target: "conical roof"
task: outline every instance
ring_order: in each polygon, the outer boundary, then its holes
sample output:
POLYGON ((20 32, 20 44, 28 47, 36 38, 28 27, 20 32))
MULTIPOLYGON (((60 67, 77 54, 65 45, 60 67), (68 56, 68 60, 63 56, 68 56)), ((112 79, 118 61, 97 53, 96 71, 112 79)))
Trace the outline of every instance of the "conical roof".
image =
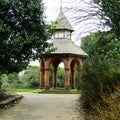
MULTIPOLYGON (((57 39, 54 38, 50 41, 53 43, 53 47, 57 49, 53 52, 51 53, 54 54, 60 54, 69 55, 73 55, 82 57, 86 57, 88 56, 87 53, 84 52, 80 47, 75 44, 74 43, 72 40, 63 38, 59 38, 57 39)), ((56 27, 56 30, 68 30, 72 32, 73 31, 74 31, 73 27, 72 26, 62 11, 63 10, 61 10, 56 20, 58 23, 56 27)))
POLYGON ((53 39, 52 41, 54 49, 55 48, 57 49, 53 52, 51 53, 54 54, 66 54, 79 56, 83 57, 87 57, 88 56, 87 53, 84 52, 80 47, 75 44, 74 43, 72 40, 66 39, 58 39, 60 40, 56 39, 53 39))
POLYGON ((74 31, 73 27, 72 26, 62 11, 61 9, 60 12, 56 20, 57 24, 56 25, 56 29, 64 29, 72 31, 74 31))

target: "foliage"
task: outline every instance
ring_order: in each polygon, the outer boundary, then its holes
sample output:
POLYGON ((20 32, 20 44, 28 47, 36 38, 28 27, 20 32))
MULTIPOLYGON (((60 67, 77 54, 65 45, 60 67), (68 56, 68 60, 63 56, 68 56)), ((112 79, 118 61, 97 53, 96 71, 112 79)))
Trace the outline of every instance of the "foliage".
POLYGON ((119 106, 120 98, 117 98, 113 99, 111 95, 115 93, 120 94, 120 87, 119 89, 120 81, 120 62, 119 64, 120 56, 120 42, 118 41, 113 41, 112 39, 114 35, 114 33, 108 32, 97 32, 99 33, 90 34, 92 35, 88 36, 82 40, 82 49, 86 51, 87 52, 89 56, 87 60, 85 60, 83 66, 82 85, 82 97, 84 101, 84 106, 86 110, 86 112, 88 108, 88 113, 92 113, 90 111, 94 111, 93 113, 95 113, 94 116, 90 117, 92 115, 89 115, 89 120, 94 120, 107 119, 112 120, 112 117, 115 118, 113 120, 117 120, 119 117, 118 113, 120 105, 119 106), (116 104, 112 105, 111 107, 111 103, 115 103, 116 102, 116 104), (111 117, 110 113, 113 116, 111 117), (116 105, 117 104, 118 104, 118 106, 116 105))
POLYGON ((89 54, 89 58, 91 58, 93 56, 97 56, 99 60, 100 59, 106 60, 106 59, 113 62, 117 65, 119 65, 120 63, 119 64, 120 56, 120 41, 118 40, 116 40, 115 35, 115 34, 110 31, 104 32, 99 32, 101 31, 94 33, 89 36, 85 37, 82 41, 82 45, 81 47, 89 54))
MULTIPOLYGON (((65 72, 64 68, 60 67, 58 67, 58 68, 57 72, 58 70, 57 77, 58 75, 57 83, 57 87, 65 88, 64 87, 64 81, 65 75, 64 70, 65 72)), ((53 87, 53 68, 51 64, 50 69, 50 87, 53 87)))
POLYGON ((26 85, 23 87, 30 88, 38 88, 39 86, 39 82, 40 84, 39 79, 39 67, 35 66, 28 66, 28 67, 25 71, 23 76, 21 80, 23 82, 20 84, 24 85, 22 84, 26 85))
POLYGON ((19 81, 18 74, 19 73, 14 72, 13 73, 9 73, 8 76, 9 83, 17 83, 19 81))
POLYGON ((57 86, 63 88, 64 88, 64 87, 65 79, 64 81, 65 77, 65 72, 64 68, 60 67, 58 67, 58 81, 57 86))
POLYGON ((7 74, 2 74, 0 77, 0 94, 1 98, 2 96, 6 91, 10 89, 10 85, 8 81, 8 77, 7 74))
POLYGON ((0 3, 0 51, 0 74, 3 73, 17 72, 20 71, 27 66, 30 60, 33 59, 40 57, 41 53, 46 51, 44 50, 52 45, 46 41, 49 39, 53 32, 54 31, 52 25, 49 25, 45 24, 44 8, 42 0, 1 0, 0 3))
POLYGON ((96 4, 97 3, 100 7, 98 14, 100 14, 101 18, 105 20, 106 21, 106 25, 108 25, 116 35, 119 40, 120 38, 120 18, 119 20, 120 12, 120 0, 94 0, 96 4))

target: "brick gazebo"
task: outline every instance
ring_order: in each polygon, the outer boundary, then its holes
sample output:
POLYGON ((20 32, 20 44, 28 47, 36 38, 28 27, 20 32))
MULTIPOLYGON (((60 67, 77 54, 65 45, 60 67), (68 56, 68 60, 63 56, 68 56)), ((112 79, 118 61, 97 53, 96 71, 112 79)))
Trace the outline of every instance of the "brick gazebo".
POLYGON ((51 54, 45 55, 43 59, 42 57, 40 60, 40 88, 45 88, 43 87, 49 88, 49 81, 50 77, 49 73, 51 63, 52 64, 53 68, 53 87, 56 88, 57 86, 57 69, 60 63, 63 62, 65 71, 65 81, 64 86, 65 88, 69 88, 70 87, 74 89, 75 87, 75 77, 76 67, 75 67, 77 64, 77 69, 79 73, 79 78, 80 76, 80 71, 82 66, 82 62, 85 57, 87 57, 87 54, 79 47, 74 44, 71 39, 71 35, 74 30, 73 28, 64 14, 61 10, 57 18, 57 24, 55 33, 52 39, 51 40, 53 44, 53 47, 57 48, 57 50, 51 54), (70 75, 71 72, 71 76, 70 75), (71 81, 70 79, 71 78, 71 81))

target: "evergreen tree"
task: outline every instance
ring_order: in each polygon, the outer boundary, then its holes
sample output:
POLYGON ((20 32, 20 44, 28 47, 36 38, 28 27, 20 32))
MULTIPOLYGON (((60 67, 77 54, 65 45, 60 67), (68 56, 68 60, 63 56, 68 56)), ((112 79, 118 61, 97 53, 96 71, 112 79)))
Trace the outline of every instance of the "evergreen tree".
POLYGON ((29 61, 33 60, 34 59, 39 58, 42 52, 45 52, 45 49, 50 47, 52 45, 47 42, 48 38, 49 39, 53 32, 52 25, 49 25, 45 24, 45 21, 44 8, 42 0, 0 0, 0 74, 3 73, 16 72, 20 71, 28 65, 29 61))

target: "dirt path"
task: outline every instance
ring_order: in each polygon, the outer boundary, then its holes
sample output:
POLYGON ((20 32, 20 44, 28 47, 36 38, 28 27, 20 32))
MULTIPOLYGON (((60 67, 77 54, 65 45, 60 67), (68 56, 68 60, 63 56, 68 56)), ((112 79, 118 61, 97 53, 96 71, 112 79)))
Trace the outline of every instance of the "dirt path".
POLYGON ((79 95, 71 94, 73 95, 67 94, 44 94, 26 93, 22 93, 24 97, 22 101, 18 104, 11 107, 6 110, 0 111, 0 120, 82 120, 81 116, 76 107, 77 100, 79 97, 79 95))

